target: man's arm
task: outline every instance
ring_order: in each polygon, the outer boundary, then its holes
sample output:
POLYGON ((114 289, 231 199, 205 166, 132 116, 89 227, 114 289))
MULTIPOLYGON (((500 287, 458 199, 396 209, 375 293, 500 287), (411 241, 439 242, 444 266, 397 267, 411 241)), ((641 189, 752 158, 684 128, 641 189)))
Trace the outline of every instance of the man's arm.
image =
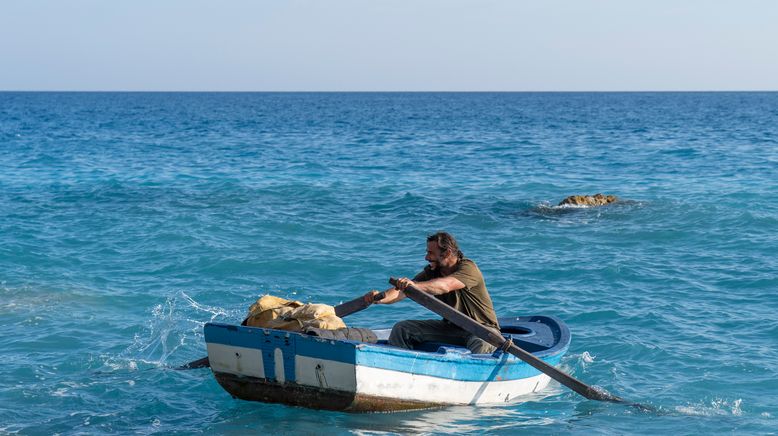
POLYGON ((384 296, 381 300, 375 301, 374 299, 380 292, 376 290, 372 290, 365 294, 364 298, 366 302, 376 304, 392 304, 402 300, 406 297, 405 293, 393 287, 384 291, 384 296))
POLYGON ((451 276, 447 276, 424 281, 415 282, 407 278, 402 278, 398 279, 396 289, 401 291, 411 285, 424 292, 434 295, 440 295, 460 289, 465 288, 465 284, 458 279, 451 276))
POLYGON ((380 292, 376 290, 372 290, 365 294, 364 298, 368 303, 379 304, 393 304, 407 297, 403 290, 411 285, 424 292, 434 295, 441 295, 459 289, 465 288, 465 284, 456 278, 449 276, 437 278, 426 281, 415 282, 407 278, 400 278, 397 282, 397 286, 388 289, 384 291, 385 297, 377 302, 373 299, 380 292))

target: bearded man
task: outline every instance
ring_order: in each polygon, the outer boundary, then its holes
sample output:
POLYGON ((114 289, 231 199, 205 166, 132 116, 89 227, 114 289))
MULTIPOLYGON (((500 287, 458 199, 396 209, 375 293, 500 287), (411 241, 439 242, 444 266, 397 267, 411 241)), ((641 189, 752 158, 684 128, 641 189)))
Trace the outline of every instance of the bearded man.
MULTIPOLYGON (((430 294, 479 323, 499 330, 497 318, 481 272, 474 261, 464 257, 454 237, 447 232, 439 232, 427 237, 427 246, 425 259, 429 264, 412 279, 404 277, 398 279, 396 286, 386 290, 384 298, 373 303, 380 304, 393 304, 405 298, 404 290, 411 285, 424 292, 430 294)), ((436 342, 466 346, 474 354, 485 354, 494 352, 495 347, 466 331, 445 320, 407 320, 395 323, 389 338, 390 345, 410 349, 424 342, 436 342)), ((380 291, 372 290, 365 294, 366 301, 371 301, 380 291)))

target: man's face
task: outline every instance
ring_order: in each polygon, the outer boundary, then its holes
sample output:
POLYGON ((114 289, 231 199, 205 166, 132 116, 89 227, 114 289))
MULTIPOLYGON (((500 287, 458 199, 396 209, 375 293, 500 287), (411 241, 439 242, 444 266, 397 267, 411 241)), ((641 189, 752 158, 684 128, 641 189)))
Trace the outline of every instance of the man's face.
POLYGON ((442 254, 441 250, 436 241, 428 241, 427 244, 427 249, 426 253, 425 260, 429 262, 430 267, 433 271, 443 266, 449 266, 449 257, 450 253, 442 254))

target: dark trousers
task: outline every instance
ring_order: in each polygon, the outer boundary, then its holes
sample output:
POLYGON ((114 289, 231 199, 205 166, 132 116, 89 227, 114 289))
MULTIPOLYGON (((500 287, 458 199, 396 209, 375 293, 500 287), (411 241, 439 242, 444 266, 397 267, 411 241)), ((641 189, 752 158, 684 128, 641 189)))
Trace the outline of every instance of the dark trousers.
POLYGON ((491 354, 497 349, 490 344, 458 327, 442 320, 407 320, 396 323, 392 329, 389 339, 389 344, 399 347, 411 349, 423 342, 437 342, 449 344, 466 346, 474 354, 491 354))

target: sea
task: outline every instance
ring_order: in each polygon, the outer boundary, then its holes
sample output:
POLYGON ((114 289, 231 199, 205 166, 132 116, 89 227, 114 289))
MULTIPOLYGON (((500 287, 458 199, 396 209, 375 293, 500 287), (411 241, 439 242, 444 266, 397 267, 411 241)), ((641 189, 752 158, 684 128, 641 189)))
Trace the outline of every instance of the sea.
MULTIPOLYGON (((2 92, 0 104, 0 434, 197 434, 220 435, 267 434, 777 434, 778 422, 778 93, 123 93, 2 92), (590 401, 557 383, 525 401, 491 406, 462 406, 399 413, 347 414, 232 399, 206 369, 179 371, 178 366, 206 355, 202 326, 209 321, 240 323, 253 301, 266 294, 302 301, 335 305, 388 286, 388 277, 412 276, 425 266, 425 236, 442 229, 455 235, 464 254, 480 265, 499 317, 550 313, 567 322, 573 341, 560 367, 580 380, 651 408, 590 401), (566 196, 598 193, 618 196, 621 202, 594 208, 557 206, 566 196)), ((343 320, 351 327, 386 328, 403 319, 438 318, 409 299, 393 305, 372 306, 343 320)))

